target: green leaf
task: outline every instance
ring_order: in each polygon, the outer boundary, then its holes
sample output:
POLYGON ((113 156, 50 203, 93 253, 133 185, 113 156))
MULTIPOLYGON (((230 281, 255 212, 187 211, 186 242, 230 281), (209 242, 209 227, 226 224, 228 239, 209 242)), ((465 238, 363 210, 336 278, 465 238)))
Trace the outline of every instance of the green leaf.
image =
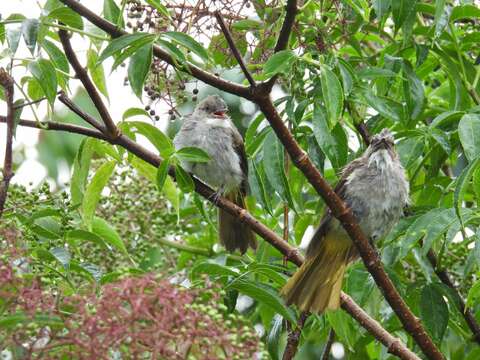
POLYGON ((21 106, 22 105, 26 102, 25 101, 24 99, 18 99, 13 102, 14 107, 19 106, 20 106, 19 108, 15 109, 14 113, 13 128, 12 130, 14 138, 16 138, 16 131, 18 124, 19 124, 22 112, 23 112, 24 106, 21 106))
POLYGON ((372 91, 368 90, 363 92, 363 94, 368 105, 375 109, 379 114, 388 119, 391 119, 395 121, 401 121, 403 117, 402 105, 387 97, 382 97, 374 95, 372 91))
POLYGON ((166 158, 168 159, 164 159, 158 168, 156 178, 156 184, 159 191, 161 192, 164 186, 168 173, 170 162, 170 158, 166 158))
POLYGON ((207 152, 199 148, 195 147, 185 147, 176 151, 174 155, 177 158, 182 161, 192 162, 199 163, 205 163, 210 161, 211 159, 207 152))
POLYGON ((375 79, 384 77, 389 78, 394 78, 398 76, 399 75, 395 72, 391 70, 382 68, 374 67, 367 67, 357 71, 357 76, 360 78, 367 79, 371 79, 375 80, 375 79))
POLYGON ((420 136, 416 136, 412 137, 408 137, 399 141, 397 145, 397 149, 399 154, 402 165, 407 169, 408 169, 419 159, 422 154, 425 144, 424 137, 420 136))
POLYGON ((150 118, 150 117, 149 113, 145 110, 141 108, 137 108, 133 107, 135 108, 130 108, 126 110, 123 114, 122 119, 124 121, 128 118, 130 117, 139 116, 141 115, 150 118))
POLYGON ((250 170, 248 175, 249 179, 249 183, 252 194, 262 205, 267 211, 267 212, 273 216, 271 205, 271 197, 269 193, 267 193, 264 175, 254 161, 249 161, 249 168, 250 170))
POLYGON ((90 48, 87 52, 87 68, 89 72, 94 83, 98 89, 107 99, 109 98, 103 66, 102 64, 98 62, 98 55, 96 51, 90 48))
POLYGON ((474 161, 470 163, 467 167, 462 170, 462 172, 456 181, 456 185, 454 193, 454 206, 458 217, 462 222, 461 214, 461 210, 462 202, 464 198, 466 191, 474 172, 478 167, 480 163, 480 157, 477 157, 474 161))
POLYGON ((261 29, 263 25, 262 22, 250 19, 245 19, 237 21, 236 22, 232 24, 232 28, 238 31, 249 30, 254 30, 261 29))
POLYGON ((41 42, 41 44, 42 48, 46 51, 50 59, 55 66, 55 67, 68 74, 69 72, 69 66, 68 61, 66 57, 62 51, 53 43, 45 39, 41 42))
POLYGON ((312 120, 313 130, 314 136, 320 148, 324 152, 331 162, 334 168, 339 169, 346 159, 345 155, 347 150, 345 144, 339 144, 328 127, 326 118, 325 113, 321 106, 315 103, 312 120))
POLYGON ((435 26, 435 37, 438 37, 448 23, 448 16, 445 7, 446 0, 436 0, 435 3, 435 18, 434 22, 435 26))
POLYGON ((478 5, 468 4, 464 4, 466 5, 461 5, 454 7, 451 14, 450 19, 451 23, 461 19, 469 19, 480 18, 480 9, 478 5))
POLYGON ((108 244, 113 248, 119 251, 123 254, 129 256, 128 252, 125 245, 120 236, 117 232, 108 222, 103 219, 94 216, 92 223, 92 232, 104 240, 104 242, 108 244))
POLYGON ((33 76, 38 82, 42 88, 52 108, 56 97, 57 89, 57 80, 55 68, 49 60, 43 59, 38 59, 38 60, 30 62, 28 66, 29 71, 31 72, 33 76))
POLYGON ((112 174, 116 164, 116 161, 113 160, 105 163, 97 170, 91 181, 88 185, 86 189, 82 204, 82 210, 83 220, 88 229, 91 229, 94 215, 96 207, 101 196, 101 192, 108 182, 112 174))
POLYGON ((436 342, 440 343, 447 327, 449 318, 449 310, 441 292, 439 292, 434 284, 428 284, 422 289, 420 301, 420 315, 428 331, 436 342))
POLYGON ((474 160, 480 156, 480 114, 465 114, 461 119, 458 126, 458 130, 460 141, 464 150, 465 155, 470 162, 474 161, 474 160))
POLYGON ((204 62, 208 62, 209 57, 208 53, 204 47, 191 37, 185 33, 173 31, 167 31, 160 35, 166 37, 183 46, 192 52, 200 57, 204 62))
POLYGON ((138 49, 135 53, 130 59, 128 70, 128 78, 132 89, 138 98, 142 99, 142 93, 145 81, 149 72, 152 60, 152 53, 153 45, 149 43, 138 49))
POLYGON ((128 47, 133 47, 137 49, 143 46, 148 43, 153 43, 157 35, 152 34, 148 34, 139 32, 137 33, 129 34, 113 39, 103 51, 99 57, 98 62, 103 62, 107 58, 115 54, 128 47))
POLYGON ((5 24, 4 24, 0 22, 0 43, 4 44, 6 37, 6 33, 5 24))
POLYGON ((264 65, 263 70, 266 76, 272 76, 279 73, 287 73, 290 69, 293 63, 296 59, 296 56, 294 52, 290 50, 282 50, 272 55, 264 65))
POLYGON ((477 304, 479 299, 480 299, 480 280, 477 280, 477 281, 470 289, 467 296, 466 306, 469 307, 470 307, 475 304, 477 304))
POLYGON ((393 19, 395 24, 395 32, 397 32, 404 24, 412 14, 415 15, 415 8, 417 0, 393 0, 391 3, 393 19))
POLYGON ((39 26, 40 24, 38 19, 27 19, 22 22, 22 27, 21 29, 24 40, 27 47, 33 56, 34 54, 36 45, 39 26))
POLYGON ((320 72, 320 79, 323 97, 323 101, 328 114, 329 122, 332 126, 336 124, 343 110, 343 90, 341 86, 340 82, 334 73, 330 69, 325 66, 323 66, 320 72))
POLYGON ((158 38, 157 43, 171 55, 174 61, 176 61, 177 65, 180 68, 184 67, 183 66, 187 61, 186 57, 185 56, 182 51, 179 50, 174 44, 164 40, 159 39, 158 38))
POLYGON ((421 114, 423 110, 425 103, 425 99, 424 88, 422 82, 415 73, 412 67, 406 60, 403 64, 403 71, 406 79, 403 83, 404 95, 406 101, 408 113, 411 119, 416 120, 421 114))
POLYGON ((63 247, 57 247, 50 249, 50 252, 61 265, 66 269, 68 269, 70 263, 71 257, 70 253, 63 247))
POLYGON ((119 16, 121 15, 119 7, 117 5, 114 0, 104 0, 103 10, 103 14, 106 19, 114 24, 116 24, 119 22, 120 27, 123 27, 123 17, 119 16))
POLYGON ((74 229, 76 230, 71 230, 66 233, 66 237, 69 242, 74 242, 77 240, 84 240, 92 242, 107 250, 111 250, 110 246, 105 242, 103 238, 96 234, 92 232, 84 230, 78 229, 74 229))
POLYGON ((240 273, 238 269, 231 267, 225 266, 211 260, 205 260, 194 266, 191 271, 191 274, 196 277, 199 274, 207 274, 211 276, 219 277, 226 276, 231 276, 236 277, 240 275, 240 273))
POLYGON ((0 317, 0 328, 13 328, 22 324, 25 325, 31 323, 37 324, 37 326, 42 327, 50 327, 56 329, 62 328, 64 325, 64 323, 60 317, 48 315, 38 314, 34 315, 21 313, 18 313, 10 315, 0 317))
POLYGON ((160 154, 163 159, 167 158, 171 156, 175 151, 174 146, 170 138, 157 128, 154 126, 148 123, 136 121, 126 122, 125 121, 124 126, 128 126, 132 131, 137 132, 144 136, 156 147, 160 154))
POLYGON ((283 300, 272 288, 267 285, 238 278, 232 281, 228 286, 229 289, 235 289, 265 305, 279 314, 292 323, 296 323, 295 314, 293 311, 286 306, 283 300))
POLYGON ((194 182, 189 173, 184 170, 180 165, 176 165, 175 170, 175 176, 177 183, 179 187, 183 192, 188 193, 193 191, 195 187, 194 182))
POLYGON ((83 24, 83 20, 81 16, 77 13, 68 7, 60 7, 51 11, 48 15, 49 18, 58 20, 68 26, 81 30, 84 28, 83 24))
POLYGON ((81 203, 83 199, 86 182, 90 165, 91 160, 93 153, 92 139, 84 139, 81 143, 79 147, 73 163, 73 170, 71 180, 70 189, 72 204, 76 205, 81 203))
POLYGON ((7 42, 10 50, 12 54, 12 57, 16 52, 18 48, 19 43, 21 36, 21 27, 11 28, 13 27, 8 27, 6 31, 7 42))
POLYGON ((282 198, 285 201, 289 204, 290 208, 295 209, 295 206, 291 192, 290 185, 286 176, 284 162, 284 149, 280 142, 273 131, 270 131, 267 135, 263 149, 263 161, 265 172, 269 182, 282 198))
POLYGON ((159 14, 161 14, 168 18, 170 17, 170 15, 167 8, 163 5, 161 3, 159 0, 145 0, 146 2, 159 12, 159 14))

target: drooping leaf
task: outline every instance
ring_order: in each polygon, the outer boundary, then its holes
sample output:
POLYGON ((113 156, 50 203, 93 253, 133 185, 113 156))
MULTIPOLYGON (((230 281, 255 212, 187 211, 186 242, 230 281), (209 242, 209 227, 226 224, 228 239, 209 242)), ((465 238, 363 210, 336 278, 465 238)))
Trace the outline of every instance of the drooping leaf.
POLYGON ((73 169, 70 186, 70 191, 72 204, 76 205, 82 203, 87 178, 91 160, 93 153, 93 146, 91 146, 92 139, 86 139, 81 142, 73 163, 73 169))
POLYGON ((334 126, 338 120, 343 110, 343 91, 340 82, 334 73, 328 68, 325 65, 320 72, 320 79, 323 97, 323 101, 325 106, 330 124, 334 126))
POLYGON ((117 24, 123 27, 123 17, 121 17, 120 9, 117 5, 114 0, 104 0, 103 10, 103 14, 106 19, 111 22, 115 24, 117 24))
POLYGON ((313 132, 316 140, 319 146, 329 159, 334 167, 335 168, 340 168, 345 160, 345 156, 347 149, 344 144, 343 149, 341 145, 342 144, 338 144, 336 139, 333 135, 328 126, 326 117, 325 112, 317 103, 314 109, 312 118, 313 132))
POLYGON ((266 76, 272 76, 279 73, 284 73, 288 72, 291 66, 296 59, 296 56, 294 52, 290 50, 282 50, 272 55, 264 65, 263 70, 266 76))
POLYGON ((129 255, 125 245, 123 241, 118 233, 107 221, 103 219, 98 217, 94 217, 92 221, 92 232, 103 239, 104 241, 114 249, 118 250, 124 255, 129 255))
POLYGON ((461 207, 466 191, 474 172, 478 167, 480 163, 480 157, 478 157, 465 168, 457 179, 454 194, 454 205, 456 213, 460 220, 462 220, 461 215, 461 207))
POLYGON ((431 335, 436 342, 440 343, 445 333, 448 324, 449 316, 449 310, 442 293, 438 291, 434 284, 428 284, 422 289, 420 303, 420 314, 424 324, 431 335))
POLYGON ((172 31, 162 33, 162 36, 166 37, 183 46, 188 50, 200 57, 204 62, 208 62, 209 58, 208 52, 206 50, 203 46, 190 36, 184 33, 180 32, 172 31))
POLYGON ((87 52, 87 67, 91 77, 94 83, 98 89, 107 99, 109 98, 108 93, 105 76, 103 66, 102 64, 98 62, 98 55, 96 51, 90 48, 87 52))
POLYGON ((38 60, 30 62, 28 66, 29 71, 31 72, 33 76, 38 82, 42 88, 52 108, 56 97, 57 89, 57 78, 55 68, 49 60, 43 59, 38 59, 38 60))
POLYGON ((139 108, 129 108, 123 113, 122 120, 125 120, 130 117, 139 116, 145 116, 149 118, 150 118, 149 114, 145 109, 139 108))
POLYGON ((12 27, 8 27, 6 31, 6 36, 8 45, 12 55, 16 55, 15 54, 18 48, 19 43, 21 36, 21 27, 17 27, 13 28, 12 27))
POLYGON ((128 78, 132 89, 137 96, 141 99, 144 83, 146 79, 149 72, 152 60, 152 45, 153 44, 149 43, 138 49, 135 53, 130 59, 128 70, 128 78))
POLYGON ((148 43, 153 43, 157 35, 138 32, 131 34, 127 34, 112 40, 104 50, 103 50, 98 59, 98 62, 103 62, 107 58, 113 55, 118 53, 122 50, 128 47, 131 47, 136 50, 142 47, 148 43))
POLYGON ((22 22, 22 34, 26 45, 32 55, 34 55, 37 39, 38 31, 40 23, 38 19, 27 19, 22 22))
POLYGON ((193 180, 189 173, 184 170, 180 165, 176 165, 175 170, 176 180, 179 187, 183 192, 188 193, 193 191, 195 187, 193 180))
POLYGON ((162 191, 163 188, 167 177, 170 163, 170 158, 166 158, 168 159, 163 160, 159 167, 158 167, 156 179, 156 184, 159 191, 162 191))
POLYGON ((149 123, 135 121, 123 123, 123 126, 128 126, 129 129, 135 132, 137 132, 144 136, 156 147, 163 159, 170 157, 175 151, 173 144, 169 137, 157 128, 149 123))
POLYGON ((46 51, 50 59, 55 67, 68 74, 69 72, 69 66, 68 61, 66 57, 62 51, 52 42, 46 39, 44 39, 41 43, 42 48, 46 51))
POLYGON ((66 25, 76 29, 83 30, 83 20, 81 16, 77 13, 68 7, 60 7, 51 11, 48 15, 49 18, 58 20, 66 25))
POLYGON ((83 220, 87 228, 91 229, 96 207, 99 201, 101 196, 101 192, 108 182, 112 174, 116 164, 116 161, 109 161, 100 166, 93 177, 91 181, 88 185, 86 189, 84 197, 82 203, 82 214, 83 220))
POLYGON ((71 255, 65 247, 57 247, 50 249, 50 252, 61 265, 66 269, 68 269, 70 263, 71 257, 71 255))
POLYGON ((471 162, 480 156, 480 115, 476 114, 465 114, 461 119, 458 126, 458 131, 461 143, 466 157, 471 162))
POLYGON ((267 348, 272 360, 279 360, 279 340, 282 333, 283 323, 283 317, 279 314, 275 314, 272 320, 270 325, 270 329, 267 336, 267 348))
POLYGON ((210 161, 211 159, 209 155, 203 150, 199 148, 193 147, 185 147, 180 149, 175 152, 175 157, 179 159, 179 160, 191 162, 201 163, 205 163, 210 161))

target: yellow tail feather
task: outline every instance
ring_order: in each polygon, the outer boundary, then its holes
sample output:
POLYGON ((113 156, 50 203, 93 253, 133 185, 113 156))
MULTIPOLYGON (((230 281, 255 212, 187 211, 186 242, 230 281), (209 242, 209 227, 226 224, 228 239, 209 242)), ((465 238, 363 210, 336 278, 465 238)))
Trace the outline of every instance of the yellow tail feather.
POLYGON ((344 274, 347 266, 350 260, 351 246, 345 246, 345 242, 339 241, 331 237, 327 237, 322 239, 317 251, 314 255, 306 259, 304 263, 290 279, 280 292, 285 299, 288 305, 293 304, 297 305, 301 311, 307 311, 321 313, 328 309, 334 310, 339 308, 340 304, 340 296, 344 274))

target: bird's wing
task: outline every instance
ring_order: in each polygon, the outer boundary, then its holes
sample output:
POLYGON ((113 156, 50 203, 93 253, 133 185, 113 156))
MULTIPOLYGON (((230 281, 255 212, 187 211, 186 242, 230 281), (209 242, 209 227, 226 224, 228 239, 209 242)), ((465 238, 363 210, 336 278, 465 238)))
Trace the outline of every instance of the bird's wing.
POLYGON ((240 167, 242 172, 244 176, 241 186, 241 191, 243 195, 246 195, 248 191, 248 163, 244 145, 243 139, 237 129, 233 126, 231 129, 232 145, 234 150, 237 154, 239 158, 240 162, 240 167))

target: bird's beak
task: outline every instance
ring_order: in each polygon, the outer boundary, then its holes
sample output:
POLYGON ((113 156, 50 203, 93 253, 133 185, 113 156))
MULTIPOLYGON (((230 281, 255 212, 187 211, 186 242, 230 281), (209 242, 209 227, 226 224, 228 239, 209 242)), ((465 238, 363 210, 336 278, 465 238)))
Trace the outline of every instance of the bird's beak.
POLYGON ((377 147, 376 145, 377 150, 382 149, 389 149, 391 147, 389 143, 386 139, 381 139, 377 145, 377 147))
POLYGON ((225 117, 228 110, 229 109, 220 109, 222 110, 215 111, 213 114, 218 117, 224 118, 225 117))

